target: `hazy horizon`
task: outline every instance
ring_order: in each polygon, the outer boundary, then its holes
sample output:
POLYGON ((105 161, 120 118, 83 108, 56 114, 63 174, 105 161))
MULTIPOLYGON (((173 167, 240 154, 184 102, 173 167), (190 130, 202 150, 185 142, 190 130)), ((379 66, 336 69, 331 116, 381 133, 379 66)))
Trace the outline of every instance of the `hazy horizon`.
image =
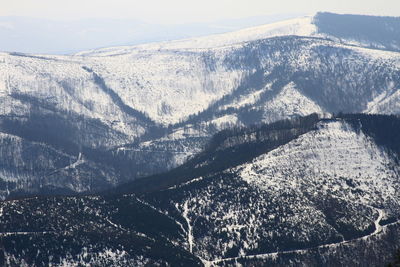
POLYGON ((279 15, 261 16, 239 19, 221 20, 208 23, 193 23, 169 25, 145 23, 139 20, 129 19, 85 18, 69 20, 65 19, 57 19, 35 18, 15 16, 0 17, 0 36, 4 38, 0 44, 0 51, 7 52, 14 52, 48 54, 68 54, 87 50, 113 46, 134 45, 155 42, 166 41, 218 34, 234 31, 249 27, 276 22, 305 15, 303 14, 281 14, 279 15))
POLYGON ((311 14, 319 12, 384 16, 400 16, 400 4, 395 0, 373 1, 365 1, 355 0, 351 1, 305 0, 301 1, 285 0, 277 1, 243 0, 193 1, 172 0, 168 1, 154 0, 142 1, 116 0, 112 2, 104 0, 67 1, 53 0, 13 0, 2 4, 0 12, 0 51, 14 52, 52 54, 68 54, 80 51, 112 46, 135 45, 145 43, 174 40, 224 33, 245 28, 311 14))
POLYGON ((385 16, 400 16, 400 4, 397 0, 369 1, 354 0, 350 1, 340 0, 336 1, 324 0, 305 0, 301 1, 289 0, 274 1, 252 0, 243 1, 241 0, 197 1, 169 0, 171 1, 153 0, 142 1, 132 0, 116 0, 112 2, 105 0, 87 0, 83 1, 73 0, 68 1, 54 0, 14 0, 2 4, 0 16, 16 16, 52 19, 69 19, 96 18, 119 19, 133 19, 148 23, 163 24, 201 23, 231 19, 239 19, 248 17, 265 16, 280 14, 312 14, 319 11, 324 12, 385 16))

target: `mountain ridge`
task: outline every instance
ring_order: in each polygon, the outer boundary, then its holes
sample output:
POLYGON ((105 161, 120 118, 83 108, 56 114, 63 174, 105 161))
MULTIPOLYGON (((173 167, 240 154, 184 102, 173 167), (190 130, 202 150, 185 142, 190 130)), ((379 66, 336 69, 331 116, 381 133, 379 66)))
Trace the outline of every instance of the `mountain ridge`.
POLYGON ((197 168, 227 159, 232 162, 217 168, 206 168, 208 172, 196 174, 187 181, 174 181, 175 186, 170 186, 137 194, 125 186, 127 191, 80 197, 44 197, 0 202, 1 233, 5 246, 4 261, 17 264, 23 255, 40 255, 26 259, 27 264, 61 264, 65 262, 120 265, 134 262, 138 264, 165 262, 179 266, 190 264, 209 266, 228 266, 235 264, 261 266, 267 264, 283 266, 294 262, 301 265, 337 264, 341 265, 367 263, 371 266, 378 266, 383 262, 391 261, 391 251, 396 249, 400 211, 398 199, 400 170, 395 158, 399 156, 398 136, 393 135, 394 139, 383 138, 400 129, 400 120, 398 116, 351 114, 340 114, 331 118, 320 118, 316 115, 248 128, 225 130, 215 137, 202 160, 193 160, 197 168), (50 259, 61 240, 68 240, 62 244, 69 254, 61 253, 59 258, 50 259), (234 154, 243 155, 246 150, 250 156, 237 164, 234 154), (273 139, 283 140, 277 146, 265 147, 273 139), (45 246, 41 248, 29 245, 28 238, 45 246), (330 168, 318 167, 317 162, 332 164, 330 168), (157 252, 157 247, 169 251, 169 256, 157 252), (359 174, 349 169, 365 166, 359 174), (106 230, 107 236, 103 234, 96 246, 91 245, 106 230), (137 245, 135 249, 129 246, 129 241, 137 245), (11 218, 18 218, 17 223, 11 223, 11 218), (116 239, 121 240, 123 234, 123 242, 114 243, 116 239), (223 153, 217 158, 213 152, 223 153), (258 152, 252 148, 264 147, 258 152), (304 129, 298 133, 292 129, 304 129), (285 168, 291 164, 297 167, 285 168), (253 180, 252 175, 260 177, 253 180))

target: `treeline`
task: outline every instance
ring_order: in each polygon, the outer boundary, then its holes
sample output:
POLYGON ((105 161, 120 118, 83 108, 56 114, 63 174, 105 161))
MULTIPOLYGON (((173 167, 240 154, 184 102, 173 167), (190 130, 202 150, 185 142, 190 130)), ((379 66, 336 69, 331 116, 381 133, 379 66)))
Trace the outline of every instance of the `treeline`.
POLYGON ((396 17, 383 17, 359 15, 335 14, 333 13, 324 12, 316 14, 315 18, 315 22, 318 27, 319 32, 334 36, 340 39, 343 38, 366 42, 370 42, 370 45, 379 49, 379 45, 383 46, 385 49, 389 49, 399 51, 399 47, 395 45, 400 43, 400 18, 396 17))
POLYGON ((274 132, 275 139, 285 139, 291 134, 286 131, 290 130, 291 132, 300 131, 307 131, 311 130, 320 119, 318 114, 313 114, 303 117, 298 117, 291 119, 282 120, 268 124, 254 125, 247 127, 235 127, 228 129, 223 130, 218 133, 214 136, 210 142, 206 151, 210 151, 215 150, 224 143, 228 140, 236 140, 230 143, 232 146, 241 144, 245 142, 247 143, 252 142, 258 143, 263 142, 274 132))
MULTIPOLYGON (((43 114, 32 112, 26 117, 0 116, 0 132, 11 134, 32 142, 36 142, 48 145, 73 157, 77 157, 79 153, 82 153, 85 159, 97 163, 103 170, 114 170, 116 177, 119 182, 130 180, 143 172, 143 167, 136 163, 136 159, 131 159, 123 154, 109 150, 107 147, 126 138, 123 134, 117 132, 111 129, 96 119, 89 119, 79 115, 73 114, 62 115, 53 113, 43 114)), ((34 170, 40 172, 44 170, 34 170)))
POLYGON ((317 122, 320 120, 318 114, 314 114, 304 117, 300 117, 289 120, 284 120, 269 124, 254 126, 247 128, 235 128, 224 130, 215 135, 210 142, 205 150, 184 164, 168 172, 140 179, 134 181, 120 186, 107 193, 136 193, 140 194, 164 189, 190 180, 197 177, 209 175, 246 162, 260 155, 287 143, 301 135, 315 128, 317 122))
POLYGON ((356 131, 362 131, 373 138, 377 144, 385 147, 393 151, 400 156, 400 135, 398 135, 400 128, 400 118, 397 116, 358 114, 344 114, 340 113, 329 119, 322 118, 317 114, 312 114, 308 116, 279 121, 269 124, 256 125, 248 127, 236 127, 223 130, 214 135, 208 144, 205 150, 181 166, 165 173, 151 176, 122 185, 112 192, 128 192, 145 193, 164 189, 185 182, 197 177, 204 176, 224 170, 245 163, 258 156, 287 143, 301 135, 316 128, 317 123, 324 120, 330 120, 344 119, 353 126, 356 131))
POLYGON ((395 115, 388 115, 366 114, 344 114, 340 113, 334 116, 337 118, 344 119, 348 122, 357 130, 361 130, 367 135, 374 139, 377 144, 391 150, 396 153, 400 159, 400 117, 395 115))
POLYGON ((155 122, 152 121, 148 115, 143 112, 137 110, 125 104, 121 98, 116 92, 106 85, 106 84, 103 78, 91 69, 85 66, 81 68, 93 75, 93 77, 94 83, 99 86, 100 89, 109 96, 118 107, 127 114, 134 117, 140 121, 138 122, 140 122, 144 123, 149 126, 154 126, 155 122))

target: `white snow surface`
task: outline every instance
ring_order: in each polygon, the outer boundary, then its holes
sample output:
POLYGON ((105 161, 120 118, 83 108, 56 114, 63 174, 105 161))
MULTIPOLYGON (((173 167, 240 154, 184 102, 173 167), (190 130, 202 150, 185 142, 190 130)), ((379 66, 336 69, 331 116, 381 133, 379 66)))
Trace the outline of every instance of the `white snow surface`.
POLYGON ((367 107, 364 111, 365 113, 386 114, 397 114, 397 113, 400 109, 400 88, 395 88, 393 84, 390 84, 387 90, 384 91, 380 94, 376 96, 373 100, 368 103, 367 107))
POLYGON ((206 108, 212 102, 229 93, 238 86, 242 76, 242 72, 234 69, 229 69, 223 64, 224 56, 219 57, 215 71, 209 71, 207 65, 204 61, 202 53, 190 53, 167 51, 151 52, 143 52, 126 56, 108 57, 106 63, 102 57, 95 62, 94 69, 101 73, 108 86, 112 88, 124 99, 127 104, 134 108, 145 112, 153 119, 163 124, 174 123, 206 108))
MULTIPOLYGON (((116 47, 82 52, 72 56, 22 55, 0 53, 0 101, 5 104, 0 107, 0 114, 13 114, 22 115, 29 113, 30 107, 18 100, 8 97, 12 94, 23 94, 44 100, 62 110, 74 111, 87 117, 98 119, 132 139, 143 134, 145 130, 129 117, 112 101, 111 97, 102 91, 94 82, 91 74, 81 68, 88 66, 104 79, 106 85, 119 95, 125 104, 148 115, 153 120, 164 125, 176 123, 207 108, 210 104, 235 90, 249 71, 238 68, 233 68, 225 64, 231 52, 242 47, 248 42, 272 37, 293 35, 300 36, 318 36, 313 21, 313 15, 255 27, 229 33, 177 41, 147 44, 128 47, 116 47), (213 60, 214 69, 210 70, 205 55, 210 56, 213 60)), ((330 43, 328 45, 349 48, 367 57, 392 62, 394 66, 400 66, 399 53, 345 46, 346 45, 330 43)), ((310 65, 312 45, 293 56, 293 65, 300 70, 310 65)), ((295 109, 294 102, 307 105, 300 113, 304 113, 309 108, 319 110, 314 104, 300 96, 294 95, 288 108, 295 109)), ((253 95, 249 95, 230 105, 235 107, 255 103, 261 91, 256 91, 253 95)), ((271 70, 276 62, 271 58, 261 64, 271 70)), ((324 41, 320 40, 315 46, 323 45, 324 41)), ((271 105, 284 104, 276 101, 271 105)))
MULTIPOLYGON (((127 106, 146 113, 155 122, 165 125, 176 123, 207 108, 212 103, 233 92, 253 70, 232 67, 226 64, 233 52, 244 46, 249 42, 273 37, 293 35, 311 37, 319 36, 313 23, 313 15, 250 28, 234 32, 184 40, 122 47, 114 47, 83 52, 70 56, 28 55, 0 53, 0 101, 5 104, 0 106, 0 115, 9 114, 24 115, 29 113, 31 106, 10 96, 17 94, 37 98, 64 111, 73 111, 83 116, 99 120, 126 136, 125 140, 111 146, 128 143, 144 133, 146 129, 123 111, 93 80, 92 74, 84 70, 83 65, 92 69, 104 80, 107 87, 113 90, 127 106), (208 57, 212 59, 212 70, 208 61, 208 57)), ((351 49, 361 56, 400 68, 400 58, 399 53, 347 46, 319 39, 290 57, 292 67, 304 71, 317 63, 312 61, 315 46, 328 45, 334 47, 351 49)), ((266 108, 275 112, 299 115, 322 111, 319 106, 290 85, 276 98, 267 104, 266 108)), ((380 112, 389 113, 391 109, 400 110, 398 106, 399 94, 395 93, 384 97, 374 99, 367 112, 380 112)), ((255 104, 263 90, 256 89, 253 93, 239 98, 220 109, 255 104)), ((281 55, 270 55, 270 58, 260 58, 262 67, 268 72, 276 65, 281 55)))
POLYGON ((317 104, 299 91, 294 83, 291 82, 285 86, 279 94, 269 101, 265 103, 264 120, 266 122, 272 122, 278 119, 284 119, 288 117, 293 114, 303 116, 305 116, 313 113, 324 114, 324 110, 317 104), (271 114, 277 117, 270 118, 271 114))
POLYGON ((242 71, 227 68, 223 63, 224 57, 220 57, 215 71, 209 71, 202 53, 190 53, 167 51, 153 51, 121 56, 97 58, 73 57, 56 57, 18 56, 6 54, 0 54, 0 98, 5 104, 0 109, 0 114, 7 114, 11 112, 22 115, 29 112, 29 106, 24 105, 18 100, 8 97, 12 94, 22 94, 45 100, 63 110, 71 110, 91 118, 99 119, 116 130, 128 135, 138 136, 144 131, 137 125, 131 126, 130 120, 126 115, 98 85, 93 82, 92 74, 84 70, 81 66, 88 66, 104 79, 106 85, 119 95, 126 105, 146 113, 154 120, 163 124, 175 123, 191 114, 204 110, 213 101, 217 100, 237 87, 242 77, 242 71))
POLYGON ((313 16, 303 16, 305 17, 296 18, 273 23, 244 29, 238 31, 201 37, 165 42, 133 46, 110 47, 109 48, 85 51, 78 53, 75 55, 90 56, 104 56, 125 54, 141 50, 179 49, 206 49, 220 47, 273 37, 293 35, 302 36, 312 36, 316 35, 316 27, 313 23, 313 16))
POLYGON ((333 194, 339 198, 351 199, 364 205, 384 206, 391 202, 400 205, 399 198, 395 197, 400 188, 397 180, 400 172, 398 167, 391 168, 394 164, 393 159, 386 151, 379 147, 368 137, 361 132, 355 132, 350 125, 342 121, 319 123, 319 129, 305 134, 287 144, 257 158, 250 163, 238 167, 240 177, 248 183, 264 189, 273 189, 286 188, 299 189, 302 185, 315 186, 312 190, 315 194, 333 194), (345 181, 350 180, 361 193, 353 193, 351 185, 345 181), (320 179, 325 179, 322 187, 320 179))

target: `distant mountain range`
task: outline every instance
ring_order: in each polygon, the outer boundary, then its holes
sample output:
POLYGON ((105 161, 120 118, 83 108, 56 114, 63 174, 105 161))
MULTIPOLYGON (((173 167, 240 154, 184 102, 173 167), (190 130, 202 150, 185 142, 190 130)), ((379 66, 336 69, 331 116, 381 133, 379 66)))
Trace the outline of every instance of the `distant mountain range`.
POLYGON ((206 23, 195 23, 163 25, 130 19, 114 19, 100 18, 67 20, 57 19, 49 19, 22 17, 0 17, 0 34, 2 42, 0 44, 0 51, 48 54, 69 54, 89 49, 121 45, 133 45, 154 42, 173 40, 207 35, 232 31, 247 27, 274 22, 299 16, 294 14, 283 14, 281 15, 274 15, 217 21, 206 23))

